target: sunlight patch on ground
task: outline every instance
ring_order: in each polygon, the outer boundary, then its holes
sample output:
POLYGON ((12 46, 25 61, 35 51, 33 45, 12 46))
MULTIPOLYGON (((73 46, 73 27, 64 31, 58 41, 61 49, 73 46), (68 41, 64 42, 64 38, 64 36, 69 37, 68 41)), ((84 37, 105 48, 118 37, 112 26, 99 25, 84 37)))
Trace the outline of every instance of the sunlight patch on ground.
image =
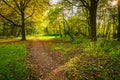
POLYGON ((51 40, 57 38, 54 36, 41 36, 36 38, 40 39, 38 40, 51 40))

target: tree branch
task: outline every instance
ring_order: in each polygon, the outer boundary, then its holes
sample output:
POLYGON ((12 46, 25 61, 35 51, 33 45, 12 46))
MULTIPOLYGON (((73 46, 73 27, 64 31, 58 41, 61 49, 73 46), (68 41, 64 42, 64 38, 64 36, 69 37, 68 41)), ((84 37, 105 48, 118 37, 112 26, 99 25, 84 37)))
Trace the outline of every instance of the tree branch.
POLYGON ((73 6, 80 7, 84 7, 89 9, 89 5, 85 0, 81 0, 79 1, 83 4, 82 5, 78 5, 74 4, 68 0, 65 0, 73 6))
MULTIPOLYGON (((35 3, 32 11, 34 11, 30 14, 32 15, 29 15, 29 16, 25 18, 25 20, 30 17, 32 17, 35 12, 35 9, 36 5, 35 3)), ((30 1, 31 0, 29 0, 29 1, 30 1)))
POLYGON ((14 2, 20 12, 20 7, 18 3, 17 4, 16 0, 14 0, 14 2))
POLYGON ((20 15, 22 15, 18 12, 20 11, 18 11, 10 5, 4 0, 2 0, 7 6, 11 8, 20 15))
POLYGON ((26 8, 28 4, 31 0, 25 0, 24 5, 23 3, 24 6, 24 10, 26 8))
POLYGON ((66 0, 67 2, 73 6, 79 7, 81 6, 77 6, 76 4, 74 4, 68 0, 66 0))
POLYGON ((32 14, 25 18, 25 20, 29 18, 30 17, 32 17, 35 12, 35 8, 32 13, 32 14))
POLYGON ((0 13, 0 16, 6 20, 14 25, 15 26, 20 27, 22 26, 15 23, 11 20, 7 18, 3 15, 0 13))
POLYGON ((80 0, 80 1, 83 5, 85 7, 88 9, 90 8, 90 5, 84 0, 80 0))
POLYGON ((100 0, 96 0, 96 3, 100 2, 98 1, 100 0))

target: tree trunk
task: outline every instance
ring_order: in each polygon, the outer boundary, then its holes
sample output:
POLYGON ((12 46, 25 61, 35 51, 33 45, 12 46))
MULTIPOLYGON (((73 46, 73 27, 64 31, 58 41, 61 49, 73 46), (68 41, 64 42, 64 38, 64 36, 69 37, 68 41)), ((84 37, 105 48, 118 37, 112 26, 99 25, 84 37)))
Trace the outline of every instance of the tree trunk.
POLYGON ((21 30, 22 40, 21 38, 22 41, 26 40, 25 29, 25 23, 24 14, 24 10, 22 12, 21 19, 22 21, 21 30))
POLYGON ((2 36, 5 36, 5 29, 6 31, 5 25, 6 23, 4 21, 4 25, 2 30, 3 32, 2 31, 2 36))
POLYGON ((13 36, 14 36, 15 32, 14 34, 15 30, 14 25, 11 25, 11 31, 10 35, 13 36))
POLYGON ((118 23, 119 21, 118 28, 118 34, 117 32, 118 37, 118 41, 120 41, 120 0, 118 0, 118 23))
POLYGON ((97 6, 97 2, 96 4, 95 0, 91 0, 90 13, 90 36, 92 41, 96 41, 97 40, 96 35, 96 16, 97 6))
POLYGON ((62 39, 62 30, 61 32, 62 28, 61 30, 61 25, 59 23, 59 34, 62 39))
POLYGON ((65 22, 64 23, 65 19, 63 22, 64 29, 64 33, 65 39, 67 36, 67 32, 65 22))

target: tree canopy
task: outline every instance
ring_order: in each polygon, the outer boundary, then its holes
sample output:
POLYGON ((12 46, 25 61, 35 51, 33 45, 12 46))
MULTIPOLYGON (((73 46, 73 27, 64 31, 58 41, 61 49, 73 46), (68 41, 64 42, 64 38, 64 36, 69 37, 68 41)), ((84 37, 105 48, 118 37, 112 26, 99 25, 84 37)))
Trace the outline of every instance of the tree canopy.
POLYGON ((63 36, 68 36, 72 39, 77 36, 80 35, 82 35, 89 38, 93 41, 95 41, 99 38, 106 38, 117 39, 119 40, 120 33, 119 26, 119 21, 120 21, 118 17, 119 15, 119 2, 111 0, 61 0, 54 2, 51 1, 53 0, 1 0, 0 3, 1 7, 0 8, 1 12, 0 13, 0 21, 2 27, 1 28, 2 31, 0 32, 3 36, 7 35, 5 29, 8 29, 8 34, 10 31, 12 36, 14 31, 14 36, 22 36, 22 39, 20 40, 26 40, 26 35, 28 35, 31 33, 33 34, 46 33, 46 32, 50 34, 59 34, 63 36))

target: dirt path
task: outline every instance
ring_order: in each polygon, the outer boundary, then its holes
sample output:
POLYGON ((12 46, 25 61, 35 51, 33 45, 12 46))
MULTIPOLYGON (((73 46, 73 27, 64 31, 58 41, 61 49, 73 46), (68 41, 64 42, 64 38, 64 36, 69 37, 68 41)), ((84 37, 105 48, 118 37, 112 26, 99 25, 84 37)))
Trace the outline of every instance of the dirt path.
POLYGON ((61 65, 61 66, 55 61, 54 61, 50 55, 49 56, 50 50, 47 49, 49 48, 46 48, 44 44, 47 42, 43 41, 40 41, 36 39, 33 39, 30 44, 28 52, 29 52, 28 57, 28 58, 30 62, 33 66, 34 70, 34 74, 40 79, 38 80, 67 80, 67 79, 64 75, 63 70, 64 72, 65 65, 61 65))

